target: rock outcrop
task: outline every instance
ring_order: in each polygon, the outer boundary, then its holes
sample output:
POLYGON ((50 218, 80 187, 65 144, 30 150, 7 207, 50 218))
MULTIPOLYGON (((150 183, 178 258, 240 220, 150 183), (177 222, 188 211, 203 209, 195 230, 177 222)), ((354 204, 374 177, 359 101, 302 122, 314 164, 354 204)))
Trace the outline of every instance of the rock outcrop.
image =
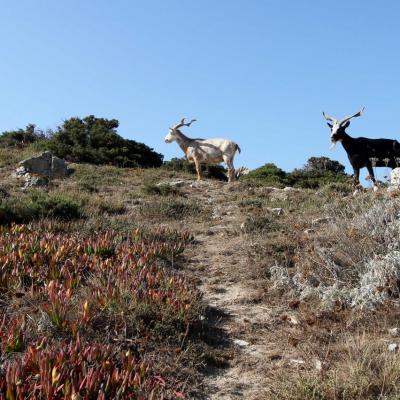
POLYGON ((59 158, 55 156, 49 151, 45 151, 40 155, 26 159, 20 162, 15 174, 16 177, 20 177, 25 179, 25 188, 33 186, 40 187, 47 186, 51 178, 63 178, 69 175, 70 171, 65 160, 59 158))
POLYGON ((391 172, 390 181, 390 185, 388 189, 389 191, 394 190, 400 190, 400 168, 394 168, 391 172))

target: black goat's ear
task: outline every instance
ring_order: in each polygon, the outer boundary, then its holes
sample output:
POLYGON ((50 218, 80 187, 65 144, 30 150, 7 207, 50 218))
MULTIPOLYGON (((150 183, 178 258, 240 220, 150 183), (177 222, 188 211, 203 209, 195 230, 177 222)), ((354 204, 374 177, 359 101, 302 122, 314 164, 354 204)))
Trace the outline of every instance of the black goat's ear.
POLYGON ((350 125, 350 121, 347 121, 342 127, 345 129, 350 125))
POLYGON ((333 125, 328 122, 327 124, 332 130, 333 126, 333 125))

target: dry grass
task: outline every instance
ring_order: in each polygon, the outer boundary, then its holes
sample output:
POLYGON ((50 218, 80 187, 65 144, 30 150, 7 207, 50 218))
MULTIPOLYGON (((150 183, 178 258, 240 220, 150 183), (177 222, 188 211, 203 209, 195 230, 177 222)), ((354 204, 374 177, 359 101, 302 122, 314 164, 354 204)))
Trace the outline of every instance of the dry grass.
MULTIPOLYGON (((238 332, 264 338, 271 346, 272 357, 264 359, 259 368, 266 378, 265 399, 324 399, 328 400, 359 399, 400 399, 400 356, 387 351, 388 329, 399 325, 400 243, 400 200, 396 197, 366 193, 352 197, 347 187, 335 185, 317 191, 307 190, 277 191, 240 183, 230 186, 214 183, 215 191, 210 195, 207 183, 191 189, 156 185, 171 179, 181 178, 182 174, 161 170, 120 169, 106 166, 74 165, 75 172, 69 180, 53 182, 46 196, 70 199, 80 205, 81 219, 65 222, 34 222, 37 229, 70 234, 95 235, 110 228, 123 234, 138 228, 152 240, 172 243, 177 237, 153 238, 154 227, 163 225, 205 233, 219 223, 218 214, 215 220, 211 210, 230 212, 226 205, 238 208, 236 228, 225 232, 222 241, 240 237, 247 254, 237 255, 248 259, 245 266, 232 268, 225 278, 258 289, 249 302, 271 310, 267 322, 238 328, 238 332), (283 214, 276 215, 270 211, 274 208, 283 208, 283 214), (302 359, 304 364, 291 364, 290 359, 302 359), (321 369, 316 369, 316 361, 321 361, 321 369), (314 222, 327 216, 331 219, 314 222)), ((193 338, 175 355, 172 342, 175 328, 166 314, 165 324, 154 326, 153 333, 159 338, 152 342, 153 348, 147 357, 166 368, 168 375, 176 378, 181 384, 185 378, 196 385, 197 362, 207 359, 211 363, 226 365, 228 361, 203 343, 202 338, 193 338), (182 360, 186 360, 188 367, 182 368, 182 360), (174 375, 174 368, 183 374, 174 375)), ((115 315, 125 312, 127 325, 140 330, 137 323, 154 314, 147 306, 133 307, 132 299, 126 294, 99 313, 98 323, 103 330, 113 322, 122 323, 115 315)), ((3 182, 0 198, 2 202, 23 204, 33 192, 21 193, 13 178, 9 177, 12 168, 5 166, 0 173, 3 182)), ((192 274, 184 268, 187 261, 182 258, 177 262, 167 258, 157 260, 161 267, 170 268, 179 265, 177 273, 192 274)), ((216 230, 211 232, 209 240, 214 240, 216 230)), ((88 291, 95 282, 87 280, 88 291)), ((83 290, 77 298, 83 299, 85 294, 83 290)), ((218 282, 219 276, 211 277, 218 282)))

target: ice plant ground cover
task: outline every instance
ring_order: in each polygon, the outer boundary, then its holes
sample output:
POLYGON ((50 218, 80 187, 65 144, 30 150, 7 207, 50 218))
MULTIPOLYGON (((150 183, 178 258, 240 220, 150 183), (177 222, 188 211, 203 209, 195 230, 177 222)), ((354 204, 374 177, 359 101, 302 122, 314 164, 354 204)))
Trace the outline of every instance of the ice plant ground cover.
POLYGON ((122 234, 111 230, 90 235, 73 232, 58 232, 50 226, 43 232, 33 225, 14 225, 0 228, 0 311, 1 315, 0 338, 1 350, 0 397, 8 399, 40 398, 65 399, 87 399, 184 397, 184 384, 166 368, 169 363, 157 363, 158 357, 151 353, 155 343, 162 341, 167 354, 185 352, 189 338, 200 323, 199 297, 191 282, 170 267, 168 260, 178 256, 191 239, 190 234, 161 229, 150 235, 137 230, 122 234))

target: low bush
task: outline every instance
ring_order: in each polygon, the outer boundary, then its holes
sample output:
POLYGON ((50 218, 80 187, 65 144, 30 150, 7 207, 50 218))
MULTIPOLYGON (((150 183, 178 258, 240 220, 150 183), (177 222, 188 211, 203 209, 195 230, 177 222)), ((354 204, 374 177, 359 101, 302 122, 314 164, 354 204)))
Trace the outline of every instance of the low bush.
POLYGON ((246 219, 242 226, 242 231, 246 233, 262 233, 275 231, 279 228, 279 224, 277 223, 276 219, 271 216, 251 216, 246 219))
POLYGON ((199 217, 207 218, 208 214, 207 210, 196 203, 192 201, 183 199, 176 199, 170 200, 164 199, 166 200, 155 201, 147 203, 140 208, 140 212, 145 216, 151 218, 169 219, 180 220, 187 218, 201 218, 199 217))
POLYGON ((249 172, 248 174, 241 177, 240 180, 244 182, 249 182, 268 186, 272 186, 281 187, 290 186, 291 182, 290 178, 288 173, 279 168, 275 164, 269 163, 263 166, 249 172))
POLYGON ((357 341, 347 338, 347 342, 343 343, 339 357, 334 364, 329 366, 329 370, 325 370, 325 365, 322 371, 315 371, 315 360, 310 360, 310 365, 307 370, 303 369, 294 374, 282 372, 280 376, 273 379, 269 388, 271 398, 278 400, 336 400, 340 399, 353 400, 363 399, 367 400, 382 399, 394 400, 399 399, 400 391, 400 360, 397 354, 388 352, 383 343, 369 343, 359 339, 357 341))
MULTIPOLYGON (((169 161, 165 161, 162 167, 167 170, 171 171, 180 172, 186 172, 192 174, 196 174, 196 169, 194 163, 189 163, 186 159, 182 158, 174 158, 169 161)), ((226 169, 221 165, 202 165, 201 168, 202 172, 202 176, 205 178, 214 179, 223 181, 227 181, 226 169)))
POLYGON ((274 164, 270 163, 251 171, 246 175, 240 178, 243 182, 247 182, 269 186, 281 187, 290 186, 309 189, 316 189, 332 183, 342 183, 346 184, 350 181, 350 177, 344 173, 344 167, 338 162, 325 157, 311 157, 303 168, 295 170, 291 172, 286 172, 279 168, 274 164))
POLYGON ((84 217, 82 210, 82 205, 78 202, 70 197, 58 193, 50 194, 38 191, 32 191, 18 198, 18 202, 14 197, 8 197, 0 199, 0 224, 19 223, 25 223, 36 219, 45 218, 54 218, 64 221, 68 221, 84 217))
POLYGON ((28 124, 25 129, 20 129, 13 131, 5 131, 0 134, 0 147, 16 147, 20 148, 24 146, 29 145, 36 142, 42 141, 47 139, 47 135, 42 131, 35 128, 37 127, 33 124, 28 124))
POLYGON ((180 195, 181 193, 178 187, 172 186, 168 184, 146 184, 143 188, 143 192, 146 194, 150 195, 167 196, 174 195, 172 196, 180 195))

